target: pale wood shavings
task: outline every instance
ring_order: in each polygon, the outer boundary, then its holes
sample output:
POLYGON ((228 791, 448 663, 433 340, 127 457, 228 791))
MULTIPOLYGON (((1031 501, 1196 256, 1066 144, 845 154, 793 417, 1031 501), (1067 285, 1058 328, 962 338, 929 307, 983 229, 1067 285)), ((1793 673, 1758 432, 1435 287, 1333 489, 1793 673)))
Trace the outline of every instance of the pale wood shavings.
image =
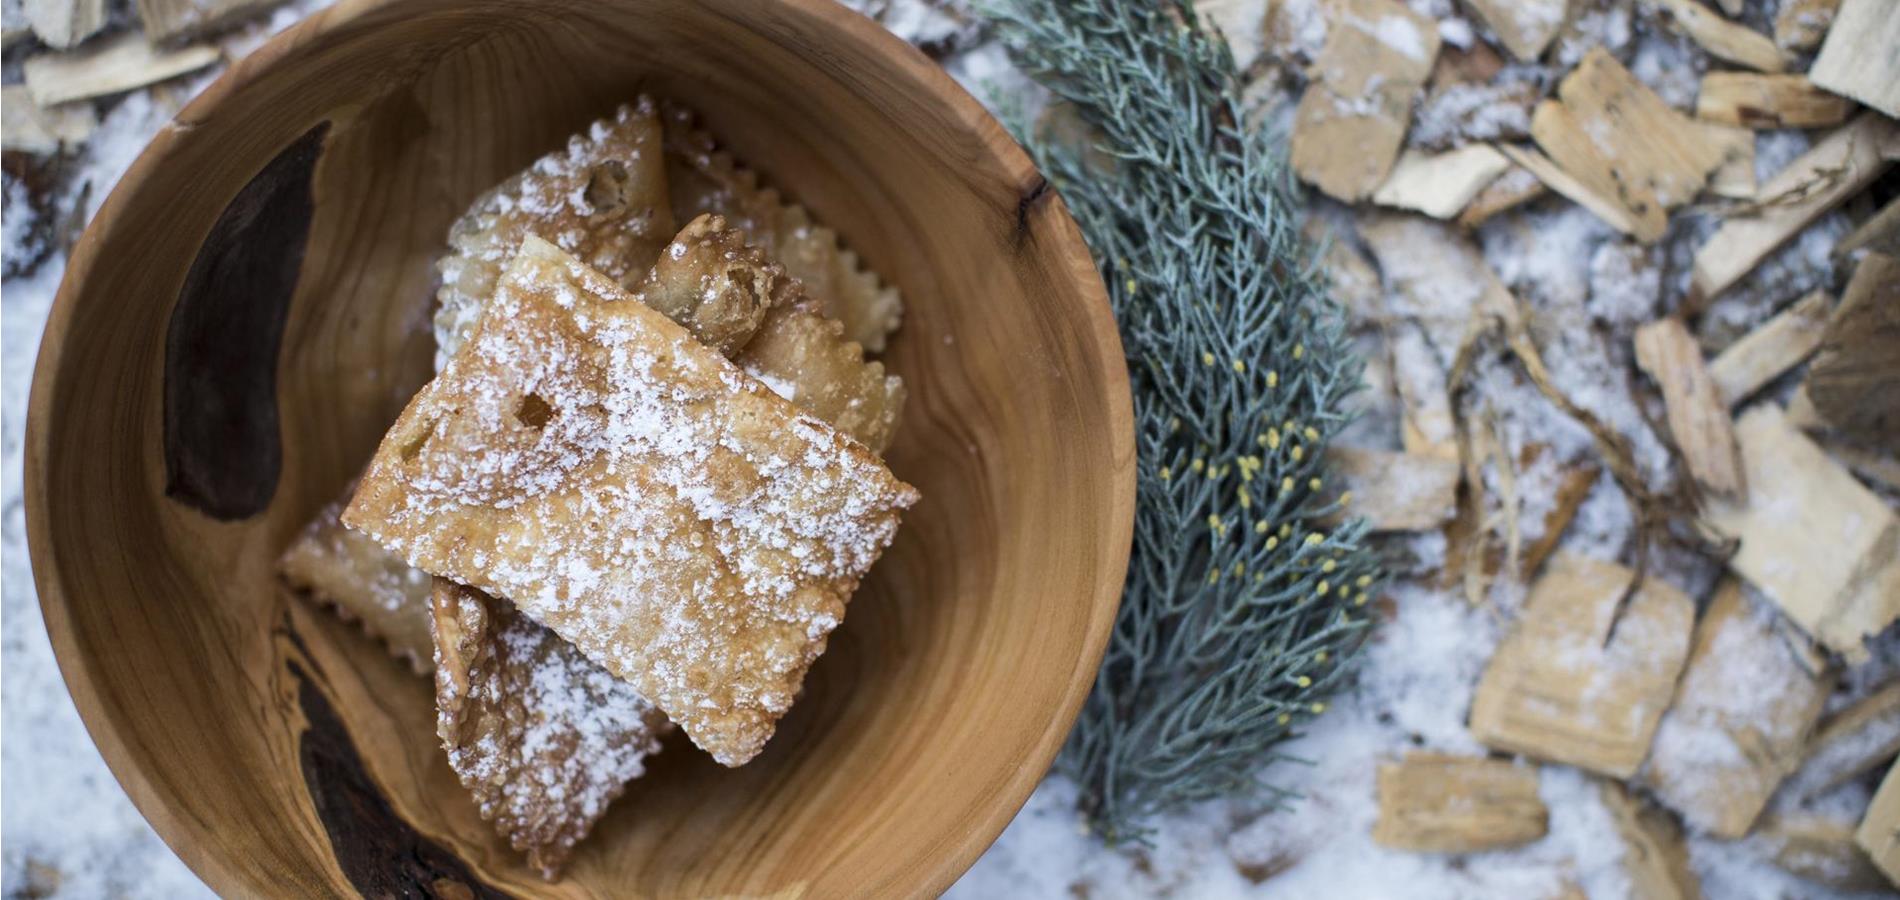
POLYGON ((1900 125, 1873 113, 1865 113, 1823 139, 1763 185, 1759 193, 1764 199, 1749 216, 1731 217, 1695 252, 1689 302, 1690 308, 1700 308, 1745 277, 1771 252, 1887 170, 1900 153, 1900 125))
POLYGON ((1740 496, 1746 488, 1736 443, 1730 425, 1728 407, 1703 364, 1700 347, 1679 318, 1664 318, 1640 327, 1634 335, 1635 357, 1639 368, 1659 384, 1666 408, 1668 426, 1689 473, 1704 489, 1720 495, 1740 496))
POLYGON ((93 106, 87 104, 71 104, 45 109, 36 104, 24 85, 8 85, 0 89, 0 144, 4 149, 39 155, 49 155, 80 146, 99 124, 93 106))
POLYGON ((106 22, 105 0, 24 0, 22 10, 33 32, 49 47, 60 50, 73 48, 102 29, 106 22))
POLYGON ((1755 140, 1753 131, 1739 127, 1708 123, 1703 126, 1710 138, 1722 148, 1723 160, 1710 174, 1707 189, 1708 193, 1720 197, 1739 200, 1754 200, 1758 190, 1755 162, 1755 140))
POLYGON ((1724 403, 1732 407, 1813 354, 1820 344, 1824 328, 1833 307, 1833 300, 1825 291, 1814 291, 1729 346, 1708 365, 1708 373, 1724 403))
POLYGON ((1615 193, 1599 193, 1596 187, 1574 177, 1552 160, 1533 149, 1501 144, 1499 149, 1515 163, 1531 173, 1547 188, 1579 204, 1619 231, 1633 235, 1654 235, 1646 239, 1652 241, 1661 235, 1662 223, 1636 218, 1619 202, 1615 193))
POLYGON ((166 43, 208 34, 279 5, 283 0, 135 0, 144 33, 152 40, 166 43))
POLYGON ((1731 578, 1721 584, 1697 626, 1689 659, 1670 708, 1660 724, 1643 776, 1661 800, 1699 829, 1731 840, 1747 834, 1782 780, 1800 764, 1810 732, 1820 716, 1832 686, 1829 678, 1811 672, 1771 625, 1751 612, 1739 582, 1731 578))
POLYGON ((1755 585, 1813 638, 1855 663, 1868 657, 1862 641, 1900 616, 1900 520, 1882 501, 1792 426, 1780 408, 1768 403, 1749 410, 1734 423, 1749 490, 1746 499, 1709 498, 1704 519, 1717 532, 1739 542, 1729 566, 1755 585))
POLYGON ((1415 210, 1439 219, 1449 219, 1459 214, 1482 189, 1503 174, 1512 164, 1497 150, 1486 144, 1471 144, 1445 153, 1431 154, 1408 150, 1399 158, 1386 179, 1372 195, 1373 202, 1380 205, 1415 210))
POLYGON ((1436 23, 1393 0, 1338 0, 1330 10, 1326 42, 1297 109, 1291 144, 1291 164, 1300 177, 1329 195, 1348 203, 1364 199, 1383 181, 1399 151, 1410 117, 1411 104, 1430 74, 1440 43, 1436 23))
POLYGON ((1900 753, 1900 681, 1886 686, 1825 719, 1806 746, 1801 767, 1788 779, 1787 788, 1797 801, 1811 799, 1870 772, 1900 753))
POLYGON ((1379 275, 1365 255, 1352 245, 1347 236, 1335 233, 1317 217, 1310 217, 1301 231, 1312 244, 1324 246, 1322 261, 1330 278, 1331 297, 1345 307, 1353 322, 1360 325, 1385 321, 1383 290, 1379 275))
POLYGON ((1873 446, 1900 447, 1900 258, 1870 253, 1861 260, 1821 338, 1821 345, 1807 376, 1806 391, 1822 419, 1843 436, 1873 446))
POLYGON ((1646 900, 1699 900, 1703 896, 1699 879, 1690 863, 1689 854, 1678 824, 1666 812, 1631 795, 1623 785, 1606 781, 1602 786, 1601 797, 1625 846, 1622 863, 1632 883, 1632 896, 1646 900))
POLYGON ((1545 836, 1549 813, 1539 794, 1537 769, 1504 761, 1414 751, 1399 762, 1380 765, 1377 777, 1379 816, 1372 829, 1372 841, 1387 848, 1419 852, 1466 853, 1522 845, 1545 836))
POLYGON ((1561 538, 1590 492, 1601 472, 1601 467, 1594 463, 1585 462, 1571 467, 1560 477, 1552 506, 1543 519, 1540 537, 1527 548, 1523 556, 1521 574, 1526 579, 1536 578, 1544 562, 1556 548, 1561 538))
MULTIPOLYGON (((1559 86, 1559 100, 1544 100, 1533 115, 1532 133, 1539 147, 1597 201, 1586 206, 1613 204, 1622 212, 1605 220, 1648 243, 1660 238, 1667 225, 1667 210, 1692 199, 1729 155, 1730 146, 1703 126, 1673 110, 1600 47, 1590 52, 1559 86)), ((1561 185, 1550 186, 1568 194, 1561 185)))
POLYGON ((1266 12, 1268 4, 1265 0, 1198 0, 1194 8, 1203 23, 1214 26, 1225 39, 1232 53, 1237 69, 1246 70, 1260 54, 1266 34, 1266 12))
POLYGON ((1401 431, 1402 444, 1407 453, 1431 456, 1455 461, 1459 458, 1454 421, 1444 373, 1420 330, 1408 324, 1399 324, 1388 333, 1388 344, 1396 386, 1403 408, 1401 431))
POLYGON ((1900 118, 1900 49, 1900 4, 1890 0, 1843 0, 1808 77, 1818 86, 1858 101, 1891 117, 1900 118))
POLYGON ((201 45, 172 50, 160 50, 139 34, 127 33, 72 53, 36 55, 23 63, 24 80, 35 103, 45 107, 76 100, 119 93, 179 76, 211 65, 221 58, 215 47, 201 45))
POLYGON ((1549 189, 1531 171, 1513 162, 1511 167, 1474 196, 1457 218, 1457 224, 1466 229, 1472 229, 1493 217, 1544 195, 1549 189))
POLYGON ((1888 203, 1836 244, 1833 254, 1837 259, 1864 249, 1892 256, 1900 256, 1900 197, 1888 203))
POLYGON ((1792 51, 1806 51, 1819 47, 1840 6, 1841 0, 1784 0, 1779 6, 1773 28, 1775 43, 1784 49, 1792 51))
POLYGON ((1536 61, 1569 16, 1569 0, 1468 0, 1468 5, 1517 59, 1527 62, 1536 61))
POLYGON ((1856 842, 1893 885, 1900 886, 1900 764, 1896 764, 1886 775, 1855 835, 1856 842))
POLYGON ((1889 887, 1886 879, 1856 843, 1854 823, 1812 813, 1793 813, 1765 816, 1753 835, 1755 842, 1767 848, 1772 862, 1781 869, 1802 878, 1840 891, 1861 892, 1881 891, 1889 887))
POLYGON ((1658 580, 1646 580, 1633 594, 1619 621, 1616 609, 1637 574, 1620 565, 1559 552, 1532 587, 1517 625, 1498 647, 1477 688, 1468 723, 1474 737, 1493 748, 1575 766, 1617 778, 1632 777, 1644 759, 1688 653, 1695 608, 1689 597, 1658 580))
POLYGON ((1804 74, 1767 74, 1722 71, 1710 73, 1703 77, 1697 99, 1696 116, 1705 120, 1753 129, 1805 128, 1829 127, 1843 123, 1854 109, 1853 103, 1812 83, 1804 74))
POLYGON ((1326 453, 1329 475, 1342 483, 1342 488, 1353 495, 1346 514, 1364 519, 1373 531, 1424 531, 1439 528, 1453 517, 1461 471, 1457 461, 1439 456, 1334 446, 1326 453))
POLYGON ((1666 11, 1680 29, 1706 51, 1716 58, 1765 72, 1782 72, 1786 65, 1776 45, 1769 37, 1740 24, 1726 19, 1696 0, 1656 0, 1657 6, 1666 11))

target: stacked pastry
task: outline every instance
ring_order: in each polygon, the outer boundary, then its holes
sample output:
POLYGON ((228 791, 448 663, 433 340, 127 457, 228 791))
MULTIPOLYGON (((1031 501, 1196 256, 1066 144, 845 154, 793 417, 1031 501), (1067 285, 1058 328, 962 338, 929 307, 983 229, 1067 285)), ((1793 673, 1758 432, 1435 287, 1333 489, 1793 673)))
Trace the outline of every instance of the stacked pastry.
POLYGON ((422 672, 434 665, 440 740, 482 814, 550 878, 676 724, 723 765, 741 765, 761 751, 863 577, 918 494, 890 473, 879 456, 896 430, 905 389, 864 353, 881 349, 902 313, 899 298, 799 206, 788 204, 695 127, 689 114, 641 99, 481 197, 450 232, 436 319, 438 372, 390 429, 362 477, 287 549, 280 566, 287 583, 354 620, 422 672))

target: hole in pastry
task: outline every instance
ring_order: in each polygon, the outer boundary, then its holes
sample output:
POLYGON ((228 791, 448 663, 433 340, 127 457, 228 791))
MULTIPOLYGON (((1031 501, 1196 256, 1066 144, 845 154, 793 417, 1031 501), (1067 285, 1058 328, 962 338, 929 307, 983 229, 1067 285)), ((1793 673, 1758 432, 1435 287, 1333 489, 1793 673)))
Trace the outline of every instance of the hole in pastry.
POLYGON ((553 417, 555 411, 539 394, 531 392, 523 396, 515 412, 516 419, 526 426, 537 429, 544 428, 553 417))
POLYGON ((620 162, 610 160, 593 168, 584 191, 584 199, 593 209, 596 214, 609 214, 619 212, 627 203, 627 190, 631 177, 627 167, 620 162))

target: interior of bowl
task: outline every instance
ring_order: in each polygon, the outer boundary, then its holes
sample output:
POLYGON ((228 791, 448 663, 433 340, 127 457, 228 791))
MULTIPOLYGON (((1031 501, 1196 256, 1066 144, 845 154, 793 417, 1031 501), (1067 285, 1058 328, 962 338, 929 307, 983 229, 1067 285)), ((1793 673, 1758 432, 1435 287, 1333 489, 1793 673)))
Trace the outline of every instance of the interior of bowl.
POLYGON ((1126 376, 1098 280, 1069 218, 1002 130, 927 60, 856 15, 820 2, 397 0, 335 7, 244 61, 164 132, 118 188, 74 254, 37 369, 29 426, 28 501, 34 567, 61 666, 109 763, 158 830, 215 889, 240 895, 393 894, 544 890, 573 895, 887 895, 945 888, 1001 830, 1042 774, 1088 688, 1118 597, 1132 513, 1133 455, 1126 376), (687 102, 734 152, 829 225, 906 296, 907 317, 885 359, 912 392, 889 465, 925 496, 859 594, 775 739, 752 765, 724 770, 677 736, 577 852, 563 881, 545 886, 478 816, 441 756, 429 683, 345 623, 278 588, 272 560, 314 511, 337 496, 429 370, 433 262, 451 220, 480 192, 642 91, 687 102))

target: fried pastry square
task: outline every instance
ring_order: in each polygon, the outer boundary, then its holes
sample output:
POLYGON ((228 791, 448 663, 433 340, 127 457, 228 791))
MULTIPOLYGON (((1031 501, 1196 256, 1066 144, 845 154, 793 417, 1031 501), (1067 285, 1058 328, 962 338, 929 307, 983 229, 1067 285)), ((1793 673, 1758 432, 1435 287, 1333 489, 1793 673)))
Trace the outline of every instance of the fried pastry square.
POLYGON ((279 558, 279 574, 290 587, 333 609, 345 620, 359 622, 366 632, 383 642, 392 654, 407 661, 419 673, 428 673, 433 655, 428 609, 431 580, 365 534, 345 527, 339 520, 343 507, 355 489, 354 483, 346 489, 343 498, 326 506, 279 558))
POLYGON ((544 241, 529 237, 511 262, 467 344, 413 401, 386 436, 343 519, 432 574, 506 598, 633 686, 724 765, 741 765, 761 749, 841 618, 851 591, 894 536, 901 511, 919 497, 862 444, 799 410, 660 314, 626 297, 616 284, 544 241))
POLYGON ((660 750, 660 737, 672 728, 660 710, 553 632, 519 614, 511 604, 443 579, 435 579, 431 603, 434 620, 438 730, 454 772, 474 797, 480 811, 545 878, 554 879, 576 843, 586 836, 627 783, 643 774, 646 758, 660 750))
POLYGON ((844 337, 871 352, 881 352, 901 321, 903 305, 900 293, 863 265, 856 253, 843 247, 837 232, 816 222, 802 205, 787 202, 776 189, 761 185, 756 172, 740 164, 706 132, 698 128, 689 109, 668 103, 663 111, 666 174, 675 217, 683 221, 705 213, 721 215, 784 266, 821 305, 823 316, 842 322, 844 337))
POLYGON ((676 229, 665 179, 661 127, 655 102, 644 96, 571 138, 565 149, 546 155, 479 198, 449 230, 450 251, 436 263, 442 280, 435 319, 438 371, 452 355, 492 293, 501 271, 526 236, 533 235, 552 242, 629 288, 641 282, 676 229))

